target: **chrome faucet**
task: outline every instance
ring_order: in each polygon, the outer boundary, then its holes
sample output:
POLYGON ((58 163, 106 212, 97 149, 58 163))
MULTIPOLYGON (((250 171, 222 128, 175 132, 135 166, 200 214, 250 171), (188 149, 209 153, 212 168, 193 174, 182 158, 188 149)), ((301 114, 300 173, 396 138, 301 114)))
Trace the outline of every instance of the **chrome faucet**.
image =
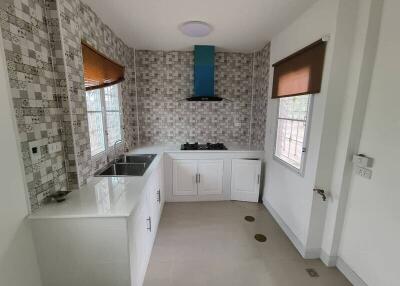
POLYGON ((113 156, 114 160, 113 158, 114 163, 116 163, 116 152, 115 154, 116 149, 116 145, 119 143, 123 143, 124 142, 120 139, 118 140, 116 140, 113 145, 113 156))

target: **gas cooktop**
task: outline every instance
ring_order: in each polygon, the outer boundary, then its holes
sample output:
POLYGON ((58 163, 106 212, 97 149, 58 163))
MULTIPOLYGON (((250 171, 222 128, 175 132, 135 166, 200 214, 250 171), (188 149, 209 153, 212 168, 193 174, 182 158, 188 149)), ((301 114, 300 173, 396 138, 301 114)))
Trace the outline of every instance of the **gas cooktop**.
POLYGON ((192 144, 187 142, 186 143, 181 145, 181 150, 228 150, 226 146, 222 143, 212 143, 200 144, 197 142, 192 144))

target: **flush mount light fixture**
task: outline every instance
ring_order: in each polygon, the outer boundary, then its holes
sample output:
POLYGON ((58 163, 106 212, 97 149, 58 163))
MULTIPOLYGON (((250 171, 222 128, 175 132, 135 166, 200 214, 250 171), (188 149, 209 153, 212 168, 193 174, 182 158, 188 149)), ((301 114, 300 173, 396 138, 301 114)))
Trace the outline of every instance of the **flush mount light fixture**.
POLYGON ((190 37, 202 37, 206 36, 212 31, 212 27, 207 23, 202 21, 188 21, 179 25, 179 29, 180 29, 182 33, 190 37))

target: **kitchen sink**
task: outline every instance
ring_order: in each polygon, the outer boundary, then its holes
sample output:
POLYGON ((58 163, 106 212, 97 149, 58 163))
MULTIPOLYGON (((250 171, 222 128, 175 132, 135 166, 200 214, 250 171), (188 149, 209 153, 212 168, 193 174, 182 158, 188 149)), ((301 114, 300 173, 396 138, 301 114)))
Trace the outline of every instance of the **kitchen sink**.
POLYGON ((150 164, 154 159, 156 156, 156 154, 137 154, 133 155, 122 155, 116 158, 115 162, 118 163, 145 163, 146 165, 150 165, 150 164))
POLYGON ((123 155, 116 158, 114 162, 108 164, 107 166, 95 173, 95 177, 122 176, 143 176, 149 166, 156 156, 156 154, 144 154, 142 155, 123 155))

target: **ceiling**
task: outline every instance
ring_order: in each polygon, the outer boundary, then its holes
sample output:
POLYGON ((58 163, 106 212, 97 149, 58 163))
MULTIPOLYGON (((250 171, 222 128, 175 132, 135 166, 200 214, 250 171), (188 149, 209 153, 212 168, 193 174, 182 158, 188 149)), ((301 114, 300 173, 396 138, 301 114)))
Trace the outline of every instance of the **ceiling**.
POLYGON ((283 29, 317 0, 176 0, 84 0, 115 33, 130 46, 139 49, 162 50, 190 50, 194 44, 206 44, 215 45, 219 50, 249 52, 262 48, 272 37, 276 33, 283 29), (198 20, 208 22, 213 28, 211 34, 202 38, 191 38, 182 34, 178 28, 181 23, 190 20, 198 20))

